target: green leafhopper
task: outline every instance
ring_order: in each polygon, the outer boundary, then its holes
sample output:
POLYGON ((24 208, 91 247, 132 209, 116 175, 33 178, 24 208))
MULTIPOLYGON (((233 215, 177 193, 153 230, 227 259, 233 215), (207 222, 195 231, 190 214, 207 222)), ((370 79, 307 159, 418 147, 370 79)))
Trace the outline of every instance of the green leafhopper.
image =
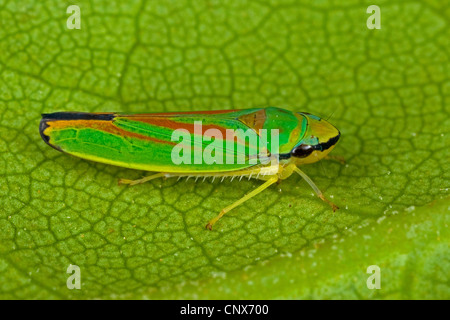
POLYGON ((40 134, 44 141, 57 150, 85 159, 133 169, 158 172, 150 176, 135 180, 121 179, 119 183, 134 185, 158 178, 179 177, 211 178, 245 177, 263 180, 263 184, 234 203, 221 210, 218 216, 209 221, 206 227, 211 230, 213 225, 226 213, 278 181, 285 179, 295 172, 308 182, 320 199, 329 204, 334 211, 339 208, 327 199, 308 176, 298 167, 304 164, 314 163, 326 157, 339 140, 340 132, 327 121, 309 113, 295 112, 273 107, 236 110, 168 113, 102 113, 58 112, 50 114, 43 114, 40 124, 40 134))

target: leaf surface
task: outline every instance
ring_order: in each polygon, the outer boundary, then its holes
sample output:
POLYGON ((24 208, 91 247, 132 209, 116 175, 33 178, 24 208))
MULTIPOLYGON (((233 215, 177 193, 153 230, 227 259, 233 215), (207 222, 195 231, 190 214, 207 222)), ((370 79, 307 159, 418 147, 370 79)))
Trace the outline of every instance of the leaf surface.
POLYGON ((81 10, 81 30, 66 29, 67 4, 59 1, 5 1, 0 8, 0 206, 0 298, 106 298, 252 298, 426 298, 449 299, 449 224, 450 48, 450 7, 443 1, 380 1, 382 19, 380 31, 366 28, 368 3, 348 1, 311 3, 307 1, 137 1, 77 2, 81 10), (342 131, 342 137, 333 154, 345 157, 347 164, 325 161, 302 168, 341 209, 334 214, 297 175, 269 189, 227 214, 211 232, 204 229, 205 223, 225 207, 259 185, 260 181, 155 181, 130 188, 116 185, 119 178, 138 178, 147 174, 81 160, 50 149, 38 135, 39 114, 57 111, 89 111, 152 112, 243 108, 273 106, 312 113, 327 118, 342 131), (381 290, 369 290, 366 285, 368 266, 377 264, 381 269, 381 290), (70 290, 66 287, 68 265, 80 266, 82 290, 70 290))

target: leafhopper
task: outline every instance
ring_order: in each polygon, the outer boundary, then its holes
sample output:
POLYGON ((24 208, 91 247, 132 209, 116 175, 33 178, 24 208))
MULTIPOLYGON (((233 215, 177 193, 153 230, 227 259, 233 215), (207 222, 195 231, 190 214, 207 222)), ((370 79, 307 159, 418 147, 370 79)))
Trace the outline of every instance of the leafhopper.
POLYGON ((208 222, 206 228, 211 230, 214 224, 226 213, 264 190, 275 183, 297 173, 311 186, 319 198, 328 204, 334 211, 339 208, 326 198, 310 178, 298 166, 316 162, 326 157, 335 146, 340 136, 340 131, 327 121, 311 114, 303 112, 295 112, 273 107, 238 110, 165 113, 103 113, 59 112, 43 115, 40 124, 40 135, 46 143, 57 150, 85 159, 118 166, 157 173, 137 180, 119 179, 120 184, 136 185, 158 178, 182 177, 207 178, 253 178, 265 181, 261 185, 237 201, 221 210, 219 214, 208 222))

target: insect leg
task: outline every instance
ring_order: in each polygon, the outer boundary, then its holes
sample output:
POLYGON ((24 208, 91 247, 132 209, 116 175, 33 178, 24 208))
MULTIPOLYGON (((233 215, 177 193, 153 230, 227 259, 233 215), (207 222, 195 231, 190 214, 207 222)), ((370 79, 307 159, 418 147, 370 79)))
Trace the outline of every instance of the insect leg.
POLYGON ((156 174, 139 179, 135 180, 123 179, 119 179, 118 185, 119 184, 127 184, 131 186, 134 185, 144 183, 157 178, 163 177, 167 174, 163 173, 156 173, 156 174))
POLYGON ((298 173, 312 188, 320 199, 327 203, 332 207, 333 211, 335 211, 340 208, 327 199, 325 197, 323 194, 309 177, 302 171, 297 167, 294 167, 294 171, 298 173))
POLYGON ((211 220, 210 220, 206 226, 207 229, 212 230, 213 225, 225 214, 231 210, 249 199, 253 197, 267 188, 274 183, 278 181, 278 176, 273 176, 270 178, 264 183, 260 186, 249 193, 237 201, 221 210, 221 211, 218 216, 217 216, 211 220))
POLYGON ((161 177, 165 178, 178 177, 180 178, 185 177, 197 177, 195 178, 203 177, 206 179, 207 177, 211 177, 214 179, 217 177, 231 177, 235 175, 239 176, 243 176, 250 175, 256 172, 259 172, 260 168, 255 168, 253 169, 246 169, 238 171, 223 172, 209 173, 201 173, 203 172, 195 173, 163 173, 165 172, 158 173, 139 179, 134 180, 126 179, 120 179, 118 183, 121 184, 127 184, 131 186, 147 182, 161 177))
POLYGON ((335 155, 327 155, 322 159, 326 160, 330 160, 338 162, 342 164, 345 164, 346 162, 344 157, 343 156, 335 155))

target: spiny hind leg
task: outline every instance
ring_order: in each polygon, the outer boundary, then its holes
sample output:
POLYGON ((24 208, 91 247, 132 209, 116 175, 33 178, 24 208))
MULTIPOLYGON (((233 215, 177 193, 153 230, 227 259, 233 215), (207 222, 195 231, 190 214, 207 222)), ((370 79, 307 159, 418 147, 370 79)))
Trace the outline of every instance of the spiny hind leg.
POLYGON ((196 177, 213 178, 213 180, 216 178, 222 178, 221 182, 226 178, 231 178, 231 181, 235 179, 235 178, 240 180, 244 177, 250 179, 252 178, 266 181, 276 174, 279 169, 277 166, 273 167, 268 166, 266 167, 255 166, 247 169, 238 170, 234 171, 218 172, 212 173, 206 173, 192 174, 188 175, 184 174, 184 176, 192 177, 196 177))
POLYGON ((278 181, 279 177, 275 175, 270 177, 267 181, 260 186, 249 193, 237 201, 221 210, 221 211, 218 216, 217 216, 211 220, 210 220, 206 226, 207 229, 212 230, 213 225, 225 214, 246 201, 251 198, 255 196, 267 188, 271 185, 278 181))
POLYGON ((126 179, 119 179, 118 183, 119 185, 123 184, 127 184, 131 186, 147 182, 151 180, 163 177, 167 176, 166 175, 166 173, 156 173, 156 174, 139 179, 134 180, 126 179))
POLYGON ((158 178, 163 178, 180 177, 184 177, 201 176, 196 174, 190 175, 185 174, 187 173, 167 173, 162 172, 154 174, 153 175, 134 180, 126 179, 119 179, 118 185, 125 184, 127 184, 131 186, 144 183, 158 178))
POLYGON ((154 174, 153 175, 134 180, 126 179, 119 179, 118 185, 127 184, 131 186, 144 183, 158 178, 184 177, 188 178, 188 179, 192 177, 197 179, 201 177, 206 178, 223 178, 231 178, 240 177, 240 179, 245 176, 245 177, 262 179, 263 180, 267 180, 267 173, 271 173, 270 169, 264 168, 254 167, 256 168, 245 169, 236 171, 218 172, 204 173, 206 172, 192 173, 166 173, 162 172, 154 174))
POLYGON ((325 197, 323 194, 309 177, 301 170, 297 167, 295 167, 294 170, 296 172, 310 185, 315 192, 319 198, 331 206, 333 210, 334 213, 339 207, 325 197))

